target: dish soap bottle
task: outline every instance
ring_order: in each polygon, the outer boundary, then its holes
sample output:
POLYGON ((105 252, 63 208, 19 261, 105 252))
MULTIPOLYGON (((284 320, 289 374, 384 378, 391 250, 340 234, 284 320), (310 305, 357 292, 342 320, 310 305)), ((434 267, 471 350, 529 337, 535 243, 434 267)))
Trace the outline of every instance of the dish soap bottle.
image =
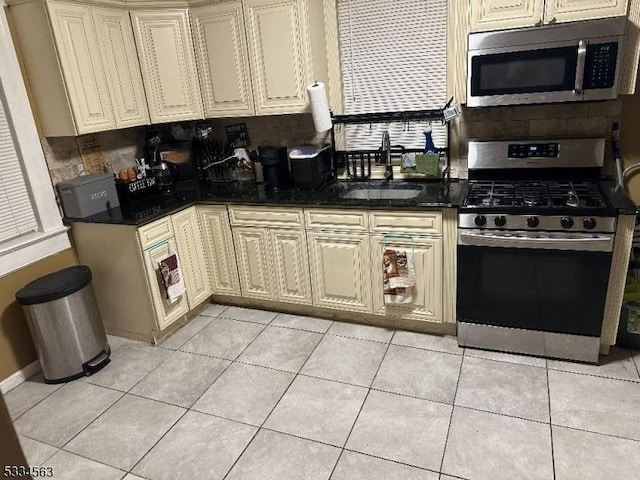
POLYGON ((433 142, 431 125, 429 124, 424 132, 425 140, 425 146, 423 152, 425 154, 434 154, 438 153, 438 149, 435 146, 433 142))

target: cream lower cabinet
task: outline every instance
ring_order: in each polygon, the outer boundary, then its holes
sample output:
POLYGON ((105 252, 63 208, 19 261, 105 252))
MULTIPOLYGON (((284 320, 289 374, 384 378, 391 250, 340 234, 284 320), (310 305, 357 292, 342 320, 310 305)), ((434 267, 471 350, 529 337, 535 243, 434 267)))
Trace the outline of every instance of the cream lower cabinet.
POLYGON ((290 303, 307 304, 312 304, 311 285, 309 267, 307 243, 305 232, 301 230, 268 229, 268 233, 271 250, 271 259, 273 267, 275 296, 276 300, 290 303))
POLYGON ((414 242, 406 238, 378 235, 370 237, 371 244, 370 248, 371 256, 373 304, 374 314, 389 316, 411 320, 438 322, 442 321, 443 315, 443 263, 442 238, 413 236, 414 242), (415 285, 411 290, 413 302, 409 304, 385 304, 383 289, 383 278, 382 265, 383 249, 404 250, 413 254, 415 273, 415 285))
POLYGON ((134 10, 130 12, 147 98, 152 123, 172 122, 204 118, 204 114, 190 26, 188 8, 180 9, 134 10))
POLYGON ((628 0, 471 0, 470 32, 506 29, 564 22, 577 21, 627 15, 628 0))
POLYGON ((211 291, 207 261, 196 207, 194 206, 175 214, 171 216, 171 220, 177 245, 182 271, 185 278, 189 308, 193 309, 210 297, 211 291))
POLYGON ((210 286, 207 263, 196 207, 191 207, 173 215, 162 218, 143 226, 84 223, 72 223, 72 233, 80 261, 91 269, 96 298, 107 333, 155 343, 159 339, 168 334, 176 323, 185 321, 194 309, 206 302, 210 296, 210 286), (159 262, 175 252, 178 256, 187 292, 172 302, 168 301, 159 270, 159 262))
POLYGON ((212 294, 240 296, 241 292, 234 247, 228 212, 226 205, 203 205, 197 207, 204 240, 211 285, 212 294))
POLYGON ((307 245, 304 230, 303 212, 301 208, 248 206, 229 206, 229 215, 232 228, 242 296, 260 299, 302 304, 312 304, 311 283, 309 274, 307 245))
POLYGON ((161 260, 169 255, 176 253, 182 258, 178 251, 176 241, 173 237, 164 240, 153 246, 147 249, 143 252, 147 277, 154 306, 158 325, 160 330, 164 330, 174 322, 189 312, 189 306, 187 296, 183 295, 174 302, 170 303, 165 295, 158 264, 161 260))
POLYGON ((233 232, 236 255, 242 295, 246 297, 269 300, 275 300, 275 290, 272 280, 272 265, 267 228, 245 227, 234 227, 233 232))
POLYGON ((368 313, 373 313, 369 261, 369 233, 349 233, 314 231, 308 231, 307 235, 308 241, 314 306, 368 313))

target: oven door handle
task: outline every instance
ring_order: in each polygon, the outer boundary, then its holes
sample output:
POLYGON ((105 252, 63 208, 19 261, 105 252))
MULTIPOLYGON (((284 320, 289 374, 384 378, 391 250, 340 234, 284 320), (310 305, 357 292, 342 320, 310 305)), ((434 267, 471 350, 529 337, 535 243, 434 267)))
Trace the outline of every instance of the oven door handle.
POLYGON ((458 245, 506 248, 514 248, 537 249, 582 251, 609 252, 613 251, 613 235, 578 234, 570 235, 546 235, 538 233, 529 236, 525 233, 516 235, 498 232, 487 233, 483 231, 465 231, 459 230, 458 245))

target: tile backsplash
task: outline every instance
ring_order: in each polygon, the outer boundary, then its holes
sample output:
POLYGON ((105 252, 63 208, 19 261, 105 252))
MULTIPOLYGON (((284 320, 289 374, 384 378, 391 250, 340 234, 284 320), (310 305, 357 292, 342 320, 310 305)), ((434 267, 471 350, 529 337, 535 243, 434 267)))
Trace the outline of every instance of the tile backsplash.
MULTIPOLYGON (((602 102, 477 108, 463 108, 463 116, 451 123, 451 149, 453 172, 466 177, 467 144, 469 139, 559 138, 604 137, 609 140, 612 123, 620 121, 621 105, 620 99, 602 102)), ((246 123, 252 149, 266 145, 287 146, 329 143, 329 132, 317 134, 310 114, 286 115, 216 119, 209 120, 216 139, 224 140, 226 126, 239 123, 246 123)), ((144 126, 95 134, 97 142, 102 146, 106 159, 116 171, 134 165, 134 157, 144 155, 144 126)), ((77 176, 82 162, 76 138, 72 137, 42 138, 42 145, 54 185, 59 182, 77 176)))

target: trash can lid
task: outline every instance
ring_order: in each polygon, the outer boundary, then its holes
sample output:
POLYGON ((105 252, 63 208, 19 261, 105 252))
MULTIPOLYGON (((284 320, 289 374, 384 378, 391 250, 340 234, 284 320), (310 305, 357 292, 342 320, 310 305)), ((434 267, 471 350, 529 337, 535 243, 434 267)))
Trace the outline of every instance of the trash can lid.
POLYGON ((15 296, 18 303, 22 305, 31 305, 44 303, 65 297, 74 293, 85 287, 91 282, 92 276, 89 267, 82 265, 65 268, 65 269, 52 273, 39 278, 31 282, 17 292, 15 296))

